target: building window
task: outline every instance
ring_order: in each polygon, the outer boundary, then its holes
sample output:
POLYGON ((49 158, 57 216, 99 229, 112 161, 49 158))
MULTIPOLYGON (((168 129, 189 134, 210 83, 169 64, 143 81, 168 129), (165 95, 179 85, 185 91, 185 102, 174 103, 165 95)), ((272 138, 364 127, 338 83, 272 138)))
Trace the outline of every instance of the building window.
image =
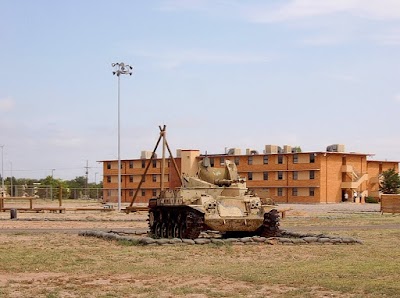
POLYGON ((239 165, 240 159, 239 157, 235 157, 234 161, 236 165, 239 165))
POLYGON ((152 162, 152 166, 153 168, 157 168, 157 160, 153 160, 152 162))
POLYGON ((294 154, 293 157, 293 163, 298 163, 298 154, 294 154))
POLYGON ((153 182, 157 182, 157 175, 155 174, 152 175, 152 180, 153 182))
POLYGON ((309 188, 309 196, 314 196, 315 192, 315 188, 309 188))
POLYGON ((143 188, 141 191, 141 196, 145 197, 146 196, 146 192, 143 188))
POLYGON ((278 155, 278 164, 283 164, 283 155, 278 155))
POLYGON ((263 180, 268 180, 268 172, 263 172, 263 180))
POLYGON ((214 167, 214 158, 209 158, 210 162, 210 166, 213 167, 214 167))
POLYGON ((309 178, 312 180, 313 179, 315 179, 315 171, 314 170, 310 170, 309 174, 309 178))
POLYGON ((263 164, 268 164, 268 159, 269 159, 268 155, 264 155, 263 158, 263 164))
POLYGON ((278 188, 277 191, 277 196, 283 196, 283 188, 278 188))
POLYGON ((107 176, 107 183, 111 183, 111 176, 107 176))
POLYGON ((107 191, 107 196, 110 197, 111 197, 112 193, 112 191, 110 190, 107 191))
POLYGON ((154 189, 152 191, 152 196, 157 196, 157 191, 158 190, 154 189))
POLYGON ((298 180, 298 171, 294 171, 293 174, 293 180, 298 180))
POLYGON ((141 181, 144 182, 146 181, 146 175, 142 175, 142 177, 141 181))
POLYGON ((133 190, 129 190, 129 196, 133 196, 133 190))
POLYGON ((220 164, 222 167, 225 163, 225 159, 226 158, 222 157, 220 159, 220 164))
POLYGON ((278 171, 278 180, 283 180, 283 172, 282 171, 278 171))
POLYGON ((129 182, 132 183, 133 181, 133 175, 130 175, 129 178, 129 182))
POLYGON ((248 180, 253 180, 253 174, 254 173, 250 172, 248 174, 248 180))
POLYGON ((144 168, 146 167, 146 160, 142 160, 141 163, 141 167, 144 168))
POLYGON ((297 188, 293 188, 292 190, 292 194, 293 196, 297 196, 298 194, 298 189, 297 188))
POLYGON ((315 163, 315 153, 312 153, 308 156, 310 156, 310 163, 315 163))
POLYGON ((109 161, 107 164, 107 169, 111 169, 111 163, 109 161))
POLYGON ((131 161, 133 160, 129 161, 129 168, 131 168, 132 170, 133 166, 133 161, 131 161))
POLYGON ((252 165, 253 163, 253 158, 254 157, 250 156, 248 158, 248 165, 252 165))

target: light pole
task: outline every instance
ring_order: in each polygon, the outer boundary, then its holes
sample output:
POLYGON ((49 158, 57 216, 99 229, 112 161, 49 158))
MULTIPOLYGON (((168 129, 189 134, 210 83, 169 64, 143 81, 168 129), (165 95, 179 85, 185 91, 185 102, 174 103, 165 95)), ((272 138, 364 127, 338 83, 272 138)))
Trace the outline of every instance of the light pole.
POLYGON ((2 182, 2 192, 1 194, 3 197, 4 193, 4 168, 3 166, 4 162, 3 157, 4 145, 0 145, 0 146, 2 150, 2 170, 1 174, 2 182))
POLYGON ((126 74, 132 75, 132 69, 134 69, 130 66, 122 62, 120 63, 112 63, 112 67, 114 67, 113 75, 117 75, 118 79, 118 211, 121 211, 121 169, 120 148, 120 75, 122 74, 126 74))

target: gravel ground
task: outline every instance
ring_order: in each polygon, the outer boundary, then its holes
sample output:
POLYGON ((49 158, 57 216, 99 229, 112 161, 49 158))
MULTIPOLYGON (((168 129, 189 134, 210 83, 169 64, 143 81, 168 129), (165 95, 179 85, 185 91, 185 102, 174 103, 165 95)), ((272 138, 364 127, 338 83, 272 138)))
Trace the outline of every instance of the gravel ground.
POLYGON ((298 211, 310 213, 330 213, 339 212, 346 213, 369 212, 380 212, 380 204, 371 204, 365 203, 367 204, 351 203, 336 203, 332 204, 279 204, 278 207, 280 209, 289 209, 288 214, 298 211))

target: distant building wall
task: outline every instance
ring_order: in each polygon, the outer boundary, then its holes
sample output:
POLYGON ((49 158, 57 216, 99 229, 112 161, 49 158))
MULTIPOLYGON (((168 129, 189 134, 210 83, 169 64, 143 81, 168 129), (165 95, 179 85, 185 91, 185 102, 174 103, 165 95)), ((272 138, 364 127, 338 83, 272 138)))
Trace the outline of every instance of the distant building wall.
MULTIPOLYGON (((365 196, 379 194, 379 174, 392 167, 398 172, 398 162, 392 161, 379 161, 367 160, 367 154, 339 152, 299 152, 297 153, 275 153, 236 155, 218 154, 208 156, 213 167, 223 167, 225 160, 229 160, 236 163, 240 176, 246 179, 247 186, 262 197, 268 197, 279 203, 337 203, 343 201, 346 192, 350 201, 354 192, 361 193, 365 196)), ((122 202, 130 203, 137 188, 147 165, 151 163, 149 169, 135 203, 147 203, 149 198, 159 195, 160 191, 161 171, 161 159, 150 160, 150 159, 121 160, 122 190, 122 202)), ((116 159, 108 161, 103 161, 103 197, 104 201, 117 202, 118 174, 118 167, 116 159)), ((197 163, 203 158, 198 150, 179 150, 179 157, 174 159, 180 172, 190 175, 195 175, 197 171, 197 163)), ((180 186, 180 179, 175 170, 171 160, 167 159, 164 188, 175 188, 180 186)))

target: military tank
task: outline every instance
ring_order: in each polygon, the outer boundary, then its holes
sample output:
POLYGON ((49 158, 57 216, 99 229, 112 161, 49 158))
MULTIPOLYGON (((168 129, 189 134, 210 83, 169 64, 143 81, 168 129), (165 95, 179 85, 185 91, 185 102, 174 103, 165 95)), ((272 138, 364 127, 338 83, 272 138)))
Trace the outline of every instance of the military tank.
POLYGON ((266 237, 279 236, 279 214, 275 206, 263 204, 261 199, 249 190, 246 186, 246 181, 238 175, 236 164, 228 160, 224 162, 224 167, 218 168, 211 167, 209 158, 205 157, 198 163, 198 170, 195 176, 183 175, 182 180, 182 186, 175 190, 162 190, 158 198, 149 199, 149 224, 150 234, 156 238, 181 238, 194 239, 198 237, 202 231, 212 230, 221 232, 225 237, 252 236, 257 235, 266 237))

